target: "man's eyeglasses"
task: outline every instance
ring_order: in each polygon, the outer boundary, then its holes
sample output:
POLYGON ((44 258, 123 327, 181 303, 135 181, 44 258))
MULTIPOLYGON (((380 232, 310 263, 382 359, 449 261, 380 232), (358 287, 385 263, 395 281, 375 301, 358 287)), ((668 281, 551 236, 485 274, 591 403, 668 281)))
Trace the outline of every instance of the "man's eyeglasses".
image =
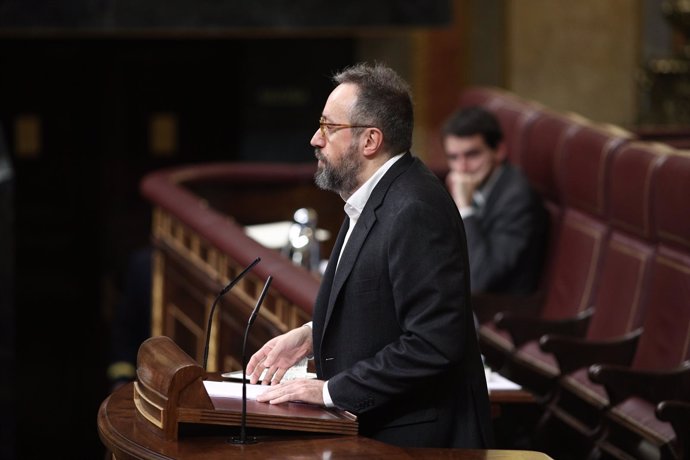
POLYGON ((357 125, 345 124, 333 123, 327 122, 322 116, 319 120, 319 127, 322 135, 326 138, 328 138, 328 134, 332 132, 332 130, 336 129, 355 128, 374 128, 374 126, 368 125, 357 125))

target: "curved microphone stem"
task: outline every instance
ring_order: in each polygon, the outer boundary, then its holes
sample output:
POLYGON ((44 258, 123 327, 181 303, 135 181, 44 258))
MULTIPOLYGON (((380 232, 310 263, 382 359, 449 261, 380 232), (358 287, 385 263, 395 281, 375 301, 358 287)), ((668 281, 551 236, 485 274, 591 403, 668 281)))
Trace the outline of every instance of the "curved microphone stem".
POLYGON ((215 298, 211 308, 207 323, 206 337, 205 344, 202 367, 206 371, 210 341, 211 329, 214 311, 219 300, 243 278, 261 259, 258 256, 254 261, 247 266, 244 270, 233 279, 219 292, 215 298))
POLYGON ((246 406, 247 402, 246 389, 246 368, 247 364, 246 353, 246 345, 250 328, 257 316, 272 280, 272 276, 269 275, 258 299, 254 309, 250 315, 244 335, 242 349, 242 408, 240 430, 240 434, 239 438, 232 438, 230 442, 237 444, 248 444, 256 442, 256 438, 247 438, 246 433, 246 419, 247 411, 246 406))
POLYGON ((212 322, 214 311, 218 302, 223 295, 222 290, 215 298, 210 311, 207 324, 207 333, 206 335, 204 352, 202 366, 205 371, 207 368, 207 364, 209 349, 211 330, 212 322))
POLYGON ((242 406, 240 430, 239 444, 247 444, 247 439, 246 432, 247 398, 246 391, 247 393, 246 380, 246 367, 247 363, 246 352, 246 346, 248 335, 249 329, 249 325, 245 330, 242 348, 242 383, 242 406))

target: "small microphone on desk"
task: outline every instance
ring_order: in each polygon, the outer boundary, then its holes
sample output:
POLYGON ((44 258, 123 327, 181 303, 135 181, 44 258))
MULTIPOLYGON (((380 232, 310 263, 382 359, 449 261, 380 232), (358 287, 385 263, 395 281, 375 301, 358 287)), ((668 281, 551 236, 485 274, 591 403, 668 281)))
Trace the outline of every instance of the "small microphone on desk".
POLYGON ((211 328, 214 311, 219 300, 239 282, 261 259, 258 257, 252 262, 246 268, 227 284, 217 295, 212 305, 208 319, 207 326, 207 332, 204 351, 202 368, 206 370, 210 342, 211 328))
POLYGON ((255 307, 250 316, 245 331, 242 348, 242 401, 242 409, 240 429, 240 436, 231 438, 230 442, 234 444, 252 444, 257 442, 256 437, 247 438, 246 433, 246 417, 247 413, 246 406, 247 401, 246 390, 246 368, 247 364, 246 353, 246 347, 249 330, 257 316, 272 280, 272 277, 269 275, 257 302, 255 307))

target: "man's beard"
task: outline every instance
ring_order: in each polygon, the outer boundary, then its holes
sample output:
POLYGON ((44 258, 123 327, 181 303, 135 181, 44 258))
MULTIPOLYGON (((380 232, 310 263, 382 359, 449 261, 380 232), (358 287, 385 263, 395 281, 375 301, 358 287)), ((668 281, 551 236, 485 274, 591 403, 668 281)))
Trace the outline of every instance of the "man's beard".
POLYGON ((316 157, 322 162, 323 166, 320 166, 314 176, 316 185, 321 189, 333 191, 340 194, 350 195, 355 190, 358 185, 358 177, 362 166, 362 162, 357 150, 357 144, 353 143, 348 148, 348 149, 342 157, 339 165, 335 165, 331 163, 321 154, 320 150, 316 150, 316 157))

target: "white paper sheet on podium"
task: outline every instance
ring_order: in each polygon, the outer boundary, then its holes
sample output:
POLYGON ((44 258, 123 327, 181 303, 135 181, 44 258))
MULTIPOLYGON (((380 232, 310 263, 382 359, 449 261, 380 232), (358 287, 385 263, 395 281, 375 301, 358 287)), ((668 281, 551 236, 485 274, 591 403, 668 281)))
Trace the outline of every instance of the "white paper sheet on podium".
MULTIPOLYGON (((242 384, 238 382, 218 381, 207 381, 203 382, 209 396, 218 397, 235 398, 240 399, 242 396, 242 384)), ((487 380, 488 392, 502 390, 520 390, 521 386, 497 373, 492 372, 487 380)), ((255 400, 259 394, 268 389, 268 387, 260 384, 247 384, 247 400, 255 400)))
POLYGON ((493 391, 502 390, 520 390, 522 387, 518 384, 510 380, 495 372, 487 371, 487 384, 489 392, 493 391))
MULTIPOLYGON (((209 381, 207 380, 203 382, 207 392, 211 397, 220 397, 238 399, 242 399, 242 384, 237 382, 217 381, 209 381)), ((257 396, 268 389, 268 386, 265 386, 257 384, 246 384, 247 400, 255 400, 257 396)))

